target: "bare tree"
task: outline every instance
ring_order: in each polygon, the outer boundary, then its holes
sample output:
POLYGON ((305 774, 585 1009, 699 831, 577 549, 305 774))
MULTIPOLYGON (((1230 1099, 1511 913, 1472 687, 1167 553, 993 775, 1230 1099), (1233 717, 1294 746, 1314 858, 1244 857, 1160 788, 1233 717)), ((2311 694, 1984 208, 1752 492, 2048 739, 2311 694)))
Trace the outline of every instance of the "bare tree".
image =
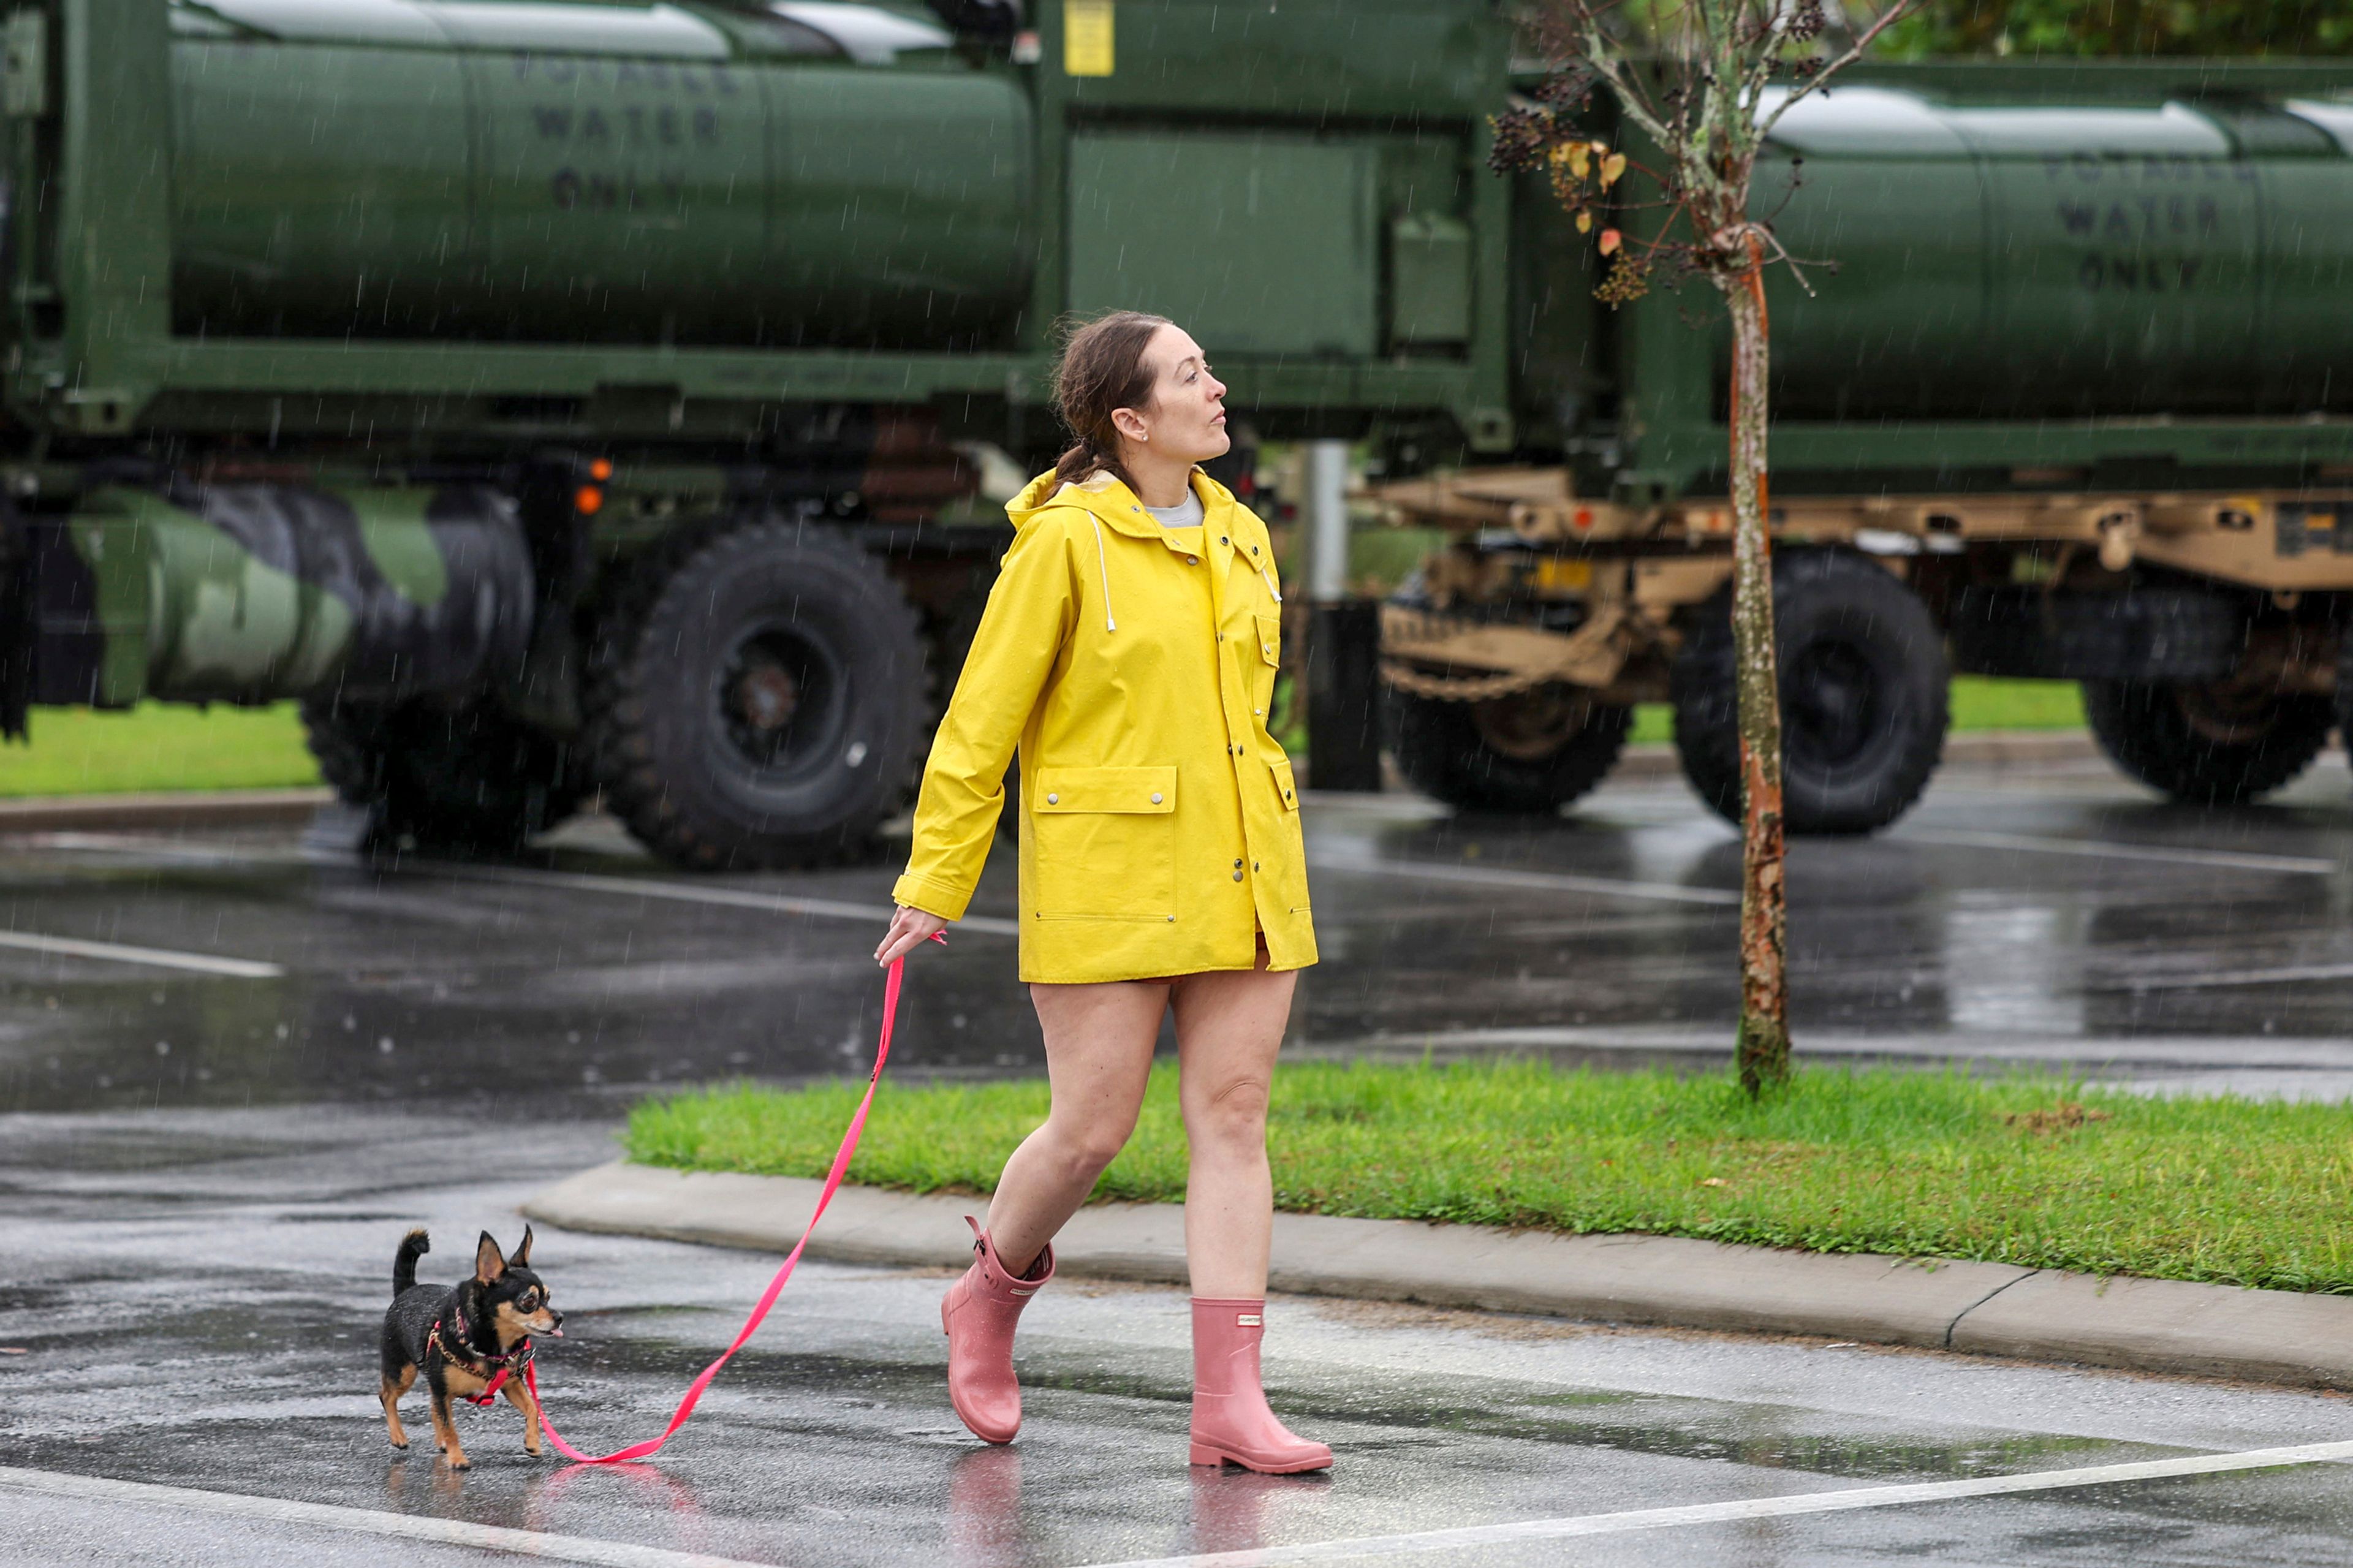
POLYGON ((1623 0, 1538 0, 1526 23, 1550 69, 1535 100, 1496 120, 1493 162, 1500 172, 1541 167, 1582 234, 1630 209, 1620 183, 1631 167, 1657 187, 1661 219, 1631 244, 1615 222, 1599 228, 1597 247, 1610 264, 1596 296, 1614 305, 1641 297, 1662 263, 1679 279, 1697 272, 1723 295, 1732 326, 1728 462, 1735 524, 1734 631, 1744 804, 1741 1013, 1736 1052, 1741 1081, 1752 1095, 1789 1073, 1780 731, 1767 520, 1768 329, 1763 271, 1769 263, 1788 264, 1805 286, 1804 266, 1779 245, 1768 218, 1751 216, 1750 185, 1758 152, 1779 119, 1856 58, 1920 0, 1896 0, 1859 27, 1819 0, 1651 0, 1636 12, 1623 0), (1620 131, 1615 148, 1581 126, 1581 112, 1601 89, 1617 100, 1620 131))

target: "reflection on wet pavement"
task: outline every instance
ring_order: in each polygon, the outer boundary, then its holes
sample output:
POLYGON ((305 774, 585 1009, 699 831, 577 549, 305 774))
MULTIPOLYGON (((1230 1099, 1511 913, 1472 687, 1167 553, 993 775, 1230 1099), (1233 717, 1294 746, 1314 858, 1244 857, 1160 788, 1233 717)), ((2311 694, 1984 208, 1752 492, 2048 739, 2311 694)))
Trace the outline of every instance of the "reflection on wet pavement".
MULTIPOLYGON (((491 1126, 356 1108, 17 1116, 0 1122, 0 1175, 13 1215, 0 1342, 26 1352, 0 1366, 0 1442, 12 1466, 459 1520, 767 1563, 1071 1565, 1908 1481, 1932 1481, 2353 1437, 2353 1407, 2340 1399, 1796 1341, 1632 1331, 1362 1303, 1278 1300, 1269 1319, 1270 1390, 1293 1425, 1334 1442, 1344 1460, 1329 1478, 1263 1478, 1186 1466, 1188 1310, 1176 1291, 1071 1279, 1039 1296, 1023 1327, 1027 1423, 1018 1446, 990 1450, 962 1433, 944 1399, 935 1274, 810 1264, 659 1463, 597 1471, 526 1458, 512 1410, 458 1410, 476 1468, 458 1476, 420 1446, 391 1451, 374 1397, 374 1346, 394 1243, 415 1222, 441 1238, 422 1274, 445 1280, 477 1227, 512 1240, 512 1204, 544 1179, 602 1156, 601 1122, 491 1126)), ((1790 1561, 2097 1562, 2116 1542, 2167 1541, 2174 1562, 2297 1563, 2348 1527, 2340 1475, 2309 1469, 1963 1503, 1858 1519, 1784 1520, 1610 1542, 1575 1562, 1790 1561)), ((598 1449, 656 1432, 681 1388, 730 1336, 773 1258, 551 1230, 533 1251, 568 1323, 541 1361, 550 1414, 574 1441, 598 1449)), ((276 1562, 219 1523, 132 1507, 85 1530, 90 1561, 276 1562)), ((28 1554, 47 1536, 41 1500, 0 1487, 0 1563, 74 1560, 28 1554)), ((382 1555, 383 1542, 296 1531, 319 1563, 382 1555)), ((1572 1547, 1431 1553, 1440 1563, 1559 1562, 1572 1547)))
MULTIPOLYGON (((658 1085, 740 1074, 785 1078, 855 1070, 874 1020, 871 912, 887 908, 888 864, 808 875, 691 879, 661 871, 594 822, 560 837, 537 867, 369 865, 287 835, 58 834, 0 846, 0 929, 281 965, 275 979, 205 974, 64 953, 0 949, 0 1103, 17 1109, 469 1099, 483 1095, 580 1108, 612 1104, 658 1085)), ((1956 770, 1890 835, 1798 843, 1789 868, 1794 1009, 1799 1047, 1833 1056, 2021 1057, 2182 1085, 2310 1072, 2315 1092, 2353 1085, 2343 1023, 2353 1005, 2352 804, 2334 762, 2263 807, 2203 814, 2141 798, 2115 780, 2010 781, 1956 770)), ((1325 797, 1307 811, 1324 963, 1304 977, 1293 1043, 1314 1050, 1542 1049, 1569 1061, 1700 1063, 1725 1050, 1735 998, 1737 843, 1677 785, 1601 791, 1580 814, 1554 823, 1451 818, 1401 797, 1325 797)), ((919 963, 898 1061, 902 1071, 988 1075, 1036 1068, 1036 1026, 1008 961, 1012 867, 1001 854, 975 907, 984 924, 919 963)))
MULTIPOLYGON (((1184 1300, 1173 1291, 1065 1281, 1024 1320, 1028 1426, 1013 1449, 976 1446, 944 1405, 934 1277, 812 1264, 657 1464, 594 1471, 526 1458, 512 1410, 459 1411, 477 1468, 466 1476, 385 1442, 373 1365, 393 1246, 417 1222, 440 1238, 424 1277, 448 1279, 480 1227, 512 1241, 521 1195, 609 1154, 619 1109, 650 1088, 742 1074, 784 1079, 857 1070, 870 1050, 880 991, 870 953, 891 868, 696 881, 660 870, 591 821, 527 867, 366 866, 288 834, 75 834, 0 842, 0 928, 122 949, 117 956, 0 946, 0 1464, 543 1531, 758 1562, 1042 1568, 2353 1437, 2353 1407, 2337 1398, 1829 1345, 1652 1333, 1338 1302, 1278 1302, 1267 1350, 1278 1406, 1344 1456, 1328 1480, 1190 1470, 1183 1462, 1189 1369, 1184 1300), (277 976, 196 972, 142 960, 143 950, 279 966, 277 976)), ((1922 808, 1882 838, 1800 844, 1790 866, 1799 1047, 1826 1058, 2067 1064, 2164 1088, 2353 1092, 2353 920, 2346 778, 2333 763, 2261 811, 2187 814, 2093 776, 2023 783, 1950 770, 1922 808)), ((1315 1053, 1524 1051, 1605 1065, 1721 1063, 1733 1001, 1733 837, 1674 785, 1615 788, 1557 825, 1449 819, 1406 799, 1314 800, 1306 814, 1325 963, 1304 978, 1293 1047, 1315 1053)), ((2314 1468, 1413 1556, 1413 1563, 2339 1563, 2353 1526, 2340 1473, 2314 1468)), ((568 1321, 541 1363, 551 1415, 571 1440, 595 1450, 651 1434, 767 1279, 773 1258, 622 1238, 544 1233, 534 1256, 568 1321)), ((0 1486, 0 1563, 480 1561, 479 1552, 312 1527, 238 1525, 139 1502, 78 1511, 0 1486)), ((978 1076, 1036 1070, 1036 1031, 1001 931, 966 927, 913 977, 893 1072, 978 1076)), ((1010 859, 992 870, 978 912, 1010 914, 1010 859)))

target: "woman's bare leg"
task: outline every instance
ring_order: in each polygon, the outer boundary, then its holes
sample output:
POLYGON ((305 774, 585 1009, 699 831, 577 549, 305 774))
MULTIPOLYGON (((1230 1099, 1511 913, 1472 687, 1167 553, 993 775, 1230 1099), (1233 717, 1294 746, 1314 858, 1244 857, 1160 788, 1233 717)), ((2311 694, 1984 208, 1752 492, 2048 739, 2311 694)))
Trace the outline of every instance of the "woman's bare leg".
POLYGON ((1289 1016, 1296 977, 1293 972, 1269 973, 1262 967, 1251 972, 1214 972, 1187 976, 1176 983, 1174 1003, 1180 1058, 1180 1098, 1190 1152, 1185 1226, 1192 1293, 1195 1297, 1255 1300, 1265 1295, 1271 1226, 1271 1183, 1266 1147, 1266 1114, 1271 1079, 1289 1016))
POLYGON ((1148 982, 1033 985, 1029 988, 1044 1037, 1051 1098, 1049 1120, 1026 1139, 1008 1160, 989 1208, 988 1227, 998 1257, 1016 1276, 1023 1274, 1090 1194, 1098 1177, 1128 1140, 1138 1113, 1170 987, 1148 982))

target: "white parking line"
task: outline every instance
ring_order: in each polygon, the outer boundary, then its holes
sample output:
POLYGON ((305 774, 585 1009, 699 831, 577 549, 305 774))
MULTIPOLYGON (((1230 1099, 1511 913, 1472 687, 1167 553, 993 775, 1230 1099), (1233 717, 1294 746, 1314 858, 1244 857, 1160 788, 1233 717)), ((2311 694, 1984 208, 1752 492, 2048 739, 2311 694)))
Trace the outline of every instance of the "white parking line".
POLYGON ((1376 1556, 1420 1553, 1675 1527, 1853 1510, 2353 1459, 2353 1442, 2340 1442, 1967 1479, 1845 1489, 1300 1544, 1133 1560, 1100 1568, 1277 1568, 1280 1564, 1332 1563, 1376 1556))
POLYGON ((2279 967, 2209 974, 2162 976, 2122 980, 2093 988, 2104 991, 2150 992, 2322 981, 2353 978, 2353 962, 2279 967))
MULTIPOLYGON (((893 917, 894 906, 796 897, 641 878, 468 866, 435 861, 418 861, 405 868, 411 874, 522 886, 540 886, 806 916, 886 923, 893 917)), ((1017 936, 1021 929, 1018 921, 989 917, 969 916, 955 923, 951 931, 1017 936)))
POLYGON ((0 931, 0 947, 43 953, 137 964, 234 977, 261 979, 280 977, 285 971, 275 963, 18 931, 0 931))
POLYGON ((1742 900, 1739 891, 1504 868, 1428 863, 1311 849, 1307 859, 1311 868, 1492 888, 1552 892, 1572 892, 1719 907, 1737 907, 1742 900))
MULTIPOLYGON (((811 917, 889 922, 894 906, 805 898, 642 878, 477 866, 428 859, 410 859, 394 874, 528 886, 544 886, 811 917)), ((130 834, 60 832, 26 837, 25 842, 62 850, 143 855, 204 864, 298 863, 362 870, 365 865, 348 855, 321 850, 220 849, 195 847, 130 834)), ((1018 935, 1018 922, 996 918, 968 915, 951 929, 993 935, 1018 935)))
POLYGON ((614 1568, 765 1568, 744 1560, 444 1519, 11 1468, 0 1468, 0 1487, 64 1498, 124 1504, 147 1504, 274 1523, 320 1527, 614 1568))
MULTIPOLYGON (((1098 1568, 1271 1568, 1630 1532, 1650 1530, 1820 1514, 2353 1460, 2353 1442, 2336 1442, 1936 1482, 1870 1487, 1303 1543, 1124 1561, 1098 1568)), ((78 1500, 151 1505, 281 1524, 312 1526, 617 1568, 765 1568, 744 1560, 438 1518, 0 1466, 0 1488, 78 1500)))
POLYGON ((2098 858, 2111 858, 2299 875, 2331 875, 2344 868, 2337 861, 2324 858, 2168 847, 2092 840, 2068 840, 2044 837, 1958 830, 1907 830, 1889 836, 1896 841, 1959 847, 1988 848, 2098 858))

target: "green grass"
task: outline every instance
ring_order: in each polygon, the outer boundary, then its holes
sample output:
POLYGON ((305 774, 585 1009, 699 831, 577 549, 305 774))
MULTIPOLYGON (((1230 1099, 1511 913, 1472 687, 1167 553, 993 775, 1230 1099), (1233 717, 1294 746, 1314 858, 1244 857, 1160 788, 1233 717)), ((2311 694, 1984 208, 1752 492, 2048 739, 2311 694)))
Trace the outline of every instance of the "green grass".
MULTIPOLYGON (((148 702, 123 713, 80 709, 39 709, 33 714, 31 746, 0 745, 0 797, 86 794, 316 785, 320 781, 291 702, 255 710, 216 706, 207 710, 148 702)), ((1957 731, 2080 728, 2084 719, 2078 688, 2068 682, 2000 680, 1964 677, 1952 681, 1953 728, 1957 731)), ((1277 736, 1297 756, 1305 753, 1305 713, 1286 679, 1277 700, 1277 736)), ((1631 740, 1665 742, 1671 739, 1670 710, 1662 704, 1638 707, 1631 740)))
MULTIPOLYGON (((2082 730, 2085 722, 2080 689, 2073 681, 2011 679, 1963 676, 1951 679, 1950 690, 1951 731, 2082 730)), ((1666 742, 1672 740, 1672 710, 1667 704, 1644 704, 1637 707, 1630 739, 1632 742, 1666 742)))
POLYGON ((36 709, 30 719, 31 744, 0 743, 0 796, 12 797, 108 793, 316 785, 320 781, 292 703, 246 710, 217 705, 207 710, 151 703, 121 713, 76 709, 36 709))
MULTIPOLYGON (((1509 1061, 1457 1066, 1287 1063, 1275 1079, 1271 1131, 1277 1206, 1291 1211, 1594 1232, 1646 1232, 1815 1250, 1954 1258, 2291 1289, 2353 1293, 2353 1110, 2340 1106, 2222 1099, 2156 1099, 2085 1089, 2050 1079, 1816 1069, 1753 1104, 1726 1078, 1556 1071, 1542 1062, 1509 1061)), ((632 1160, 678 1168, 821 1176, 862 1085, 787 1091, 735 1084, 640 1103, 625 1133, 632 1160)), ((1044 1118, 1047 1085, 1036 1081, 885 1086, 850 1178, 901 1190, 987 1192, 1010 1149, 1044 1118)), ((1178 1201, 1186 1165, 1172 1071, 1155 1069, 1136 1136, 1097 1188, 1103 1200, 1178 1201)))

